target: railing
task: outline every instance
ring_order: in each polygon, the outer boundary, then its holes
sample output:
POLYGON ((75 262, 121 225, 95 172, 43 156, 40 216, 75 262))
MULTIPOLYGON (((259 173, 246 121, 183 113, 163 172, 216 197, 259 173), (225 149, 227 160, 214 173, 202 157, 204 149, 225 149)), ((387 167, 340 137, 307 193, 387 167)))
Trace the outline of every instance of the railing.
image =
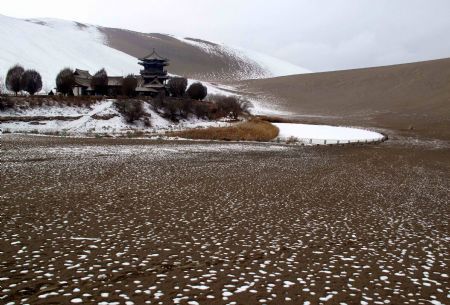
POLYGON ((381 143, 389 139, 387 135, 384 135, 381 137, 368 140, 347 140, 325 139, 300 138, 295 137, 291 137, 283 139, 279 138, 276 139, 277 142, 284 142, 289 144, 306 145, 312 145, 310 146, 319 145, 347 145, 368 144, 372 144, 381 143))

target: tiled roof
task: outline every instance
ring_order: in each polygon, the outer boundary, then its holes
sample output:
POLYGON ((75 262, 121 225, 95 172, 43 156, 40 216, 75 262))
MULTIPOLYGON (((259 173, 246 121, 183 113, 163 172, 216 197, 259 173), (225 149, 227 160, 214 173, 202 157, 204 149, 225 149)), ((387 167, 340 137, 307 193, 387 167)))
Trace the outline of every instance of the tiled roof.
POLYGON ((88 78, 92 77, 88 70, 86 70, 76 69, 74 73, 74 75, 77 75, 81 77, 88 78))

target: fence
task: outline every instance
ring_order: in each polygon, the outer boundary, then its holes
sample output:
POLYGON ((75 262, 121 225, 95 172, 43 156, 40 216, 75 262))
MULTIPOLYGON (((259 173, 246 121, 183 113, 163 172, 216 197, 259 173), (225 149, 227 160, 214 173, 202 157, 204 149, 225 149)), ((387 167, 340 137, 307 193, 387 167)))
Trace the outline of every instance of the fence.
MULTIPOLYGON (((388 136, 383 134, 382 133, 382 137, 372 139, 368 140, 346 140, 324 139, 301 138, 291 137, 284 140, 286 143, 290 144, 307 145, 311 146, 318 145, 347 145, 370 144, 374 144, 381 143, 388 140, 388 136)), ((282 140, 279 137, 278 140, 282 140)))

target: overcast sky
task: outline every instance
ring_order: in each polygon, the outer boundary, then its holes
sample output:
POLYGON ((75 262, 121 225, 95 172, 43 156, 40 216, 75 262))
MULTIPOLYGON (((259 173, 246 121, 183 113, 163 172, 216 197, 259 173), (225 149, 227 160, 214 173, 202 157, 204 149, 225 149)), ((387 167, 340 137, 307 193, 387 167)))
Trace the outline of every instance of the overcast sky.
POLYGON ((146 32, 159 32, 206 39, 260 51, 286 60, 314 71, 321 71, 383 65, 439 58, 450 57, 450 0, 224 0, 220 1, 208 0, 96 0, 59 1, 49 0, 15 0, 2 3, 0 7, 0 14, 16 17, 50 17, 73 20, 98 25, 123 28, 146 32))

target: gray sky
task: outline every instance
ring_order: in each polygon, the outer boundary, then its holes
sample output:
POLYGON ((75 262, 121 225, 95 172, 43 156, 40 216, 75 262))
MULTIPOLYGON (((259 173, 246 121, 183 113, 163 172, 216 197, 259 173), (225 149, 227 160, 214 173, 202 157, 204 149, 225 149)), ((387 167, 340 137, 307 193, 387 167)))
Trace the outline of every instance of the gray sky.
POLYGON ((450 57, 450 0, 444 0, 225 0, 219 1, 207 0, 97 0, 57 1, 53 0, 15 0, 2 3, 0 7, 0 14, 16 17, 50 17, 73 20, 99 25, 123 28, 146 32, 159 32, 206 39, 260 51, 286 60, 314 71, 321 71, 383 65, 439 58, 450 57))

